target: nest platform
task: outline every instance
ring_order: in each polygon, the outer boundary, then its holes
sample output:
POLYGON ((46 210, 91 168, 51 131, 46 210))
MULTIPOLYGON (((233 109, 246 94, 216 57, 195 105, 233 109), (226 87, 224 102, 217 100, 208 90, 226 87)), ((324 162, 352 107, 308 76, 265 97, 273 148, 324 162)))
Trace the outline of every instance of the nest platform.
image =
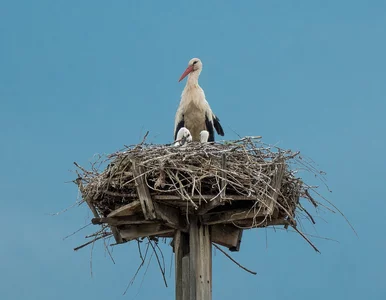
POLYGON ((315 201, 308 192, 308 188, 290 167, 291 163, 298 159, 299 153, 281 149, 263 144, 259 138, 248 137, 240 140, 223 143, 191 143, 184 148, 167 145, 147 145, 142 143, 107 156, 92 164, 91 170, 87 170, 79 166, 77 183, 80 189, 83 200, 88 204, 94 215, 91 223, 104 225, 99 233, 100 237, 112 234, 118 244, 145 237, 155 238, 175 236, 176 231, 187 232, 192 219, 203 225, 210 225, 211 241, 226 247, 233 251, 239 250, 243 230, 276 225, 296 227, 296 215, 298 210, 305 211, 299 200, 304 199, 316 206, 315 201), (99 163, 108 165, 102 172, 96 167, 99 163))

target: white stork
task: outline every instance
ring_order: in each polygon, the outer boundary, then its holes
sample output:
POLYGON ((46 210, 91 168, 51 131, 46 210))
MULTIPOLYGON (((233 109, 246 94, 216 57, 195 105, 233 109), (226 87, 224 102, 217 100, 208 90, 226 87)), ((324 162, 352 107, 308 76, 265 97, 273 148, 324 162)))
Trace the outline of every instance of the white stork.
POLYGON ((182 93, 180 104, 176 112, 175 121, 174 137, 176 141, 179 131, 183 128, 187 129, 190 131, 193 141, 210 142, 214 142, 214 130, 216 130, 219 135, 223 136, 224 132, 222 127, 219 122, 219 120, 213 113, 205 97, 204 92, 198 83, 198 78, 202 70, 202 64, 201 60, 197 58, 194 58, 189 61, 187 68, 178 81, 180 81, 188 75, 187 83, 182 93), (205 132, 201 134, 202 131, 207 131, 208 135, 205 132))
POLYGON ((204 130, 200 132, 200 141, 201 143, 205 143, 208 142, 209 138, 209 132, 206 130, 204 130))
POLYGON ((191 142, 192 141, 192 137, 189 131, 189 130, 184 127, 182 127, 178 132, 177 136, 176 137, 174 145, 175 147, 180 146, 184 148, 186 147, 187 143, 191 142))

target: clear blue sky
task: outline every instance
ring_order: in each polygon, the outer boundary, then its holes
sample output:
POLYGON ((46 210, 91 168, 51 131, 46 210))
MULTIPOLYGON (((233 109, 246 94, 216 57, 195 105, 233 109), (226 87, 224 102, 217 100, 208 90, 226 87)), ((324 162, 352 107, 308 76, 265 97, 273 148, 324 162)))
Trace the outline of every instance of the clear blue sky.
MULTIPOLYGON (((121 296, 140 262, 135 245, 125 244, 114 249, 115 266, 105 254, 101 243, 95 245, 93 255, 93 278, 90 277, 90 247, 75 253, 72 248, 84 242, 84 236, 96 228, 89 228, 63 242, 64 237, 87 223, 90 216, 86 207, 74 208, 56 217, 46 215, 73 205, 77 196, 76 186, 65 182, 74 179, 72 161, 86 165, 95 153, 109 153, 127 144, 137 143, 146 131, 150 130, 149 141, 156 143, 172 142, 174 116, 184 84, 177 82, 189 59, 196 56, 202 59, 204 67, 200 82, 214 111, 220 118, 229 140, 241 135, 262 135, 265 142, 300 151, 315 160, 327 176, 332 193, 322 192, 344 211, 360 235, 358 239, 340 216, 321 213, 315 231, 310 227, 308 232, 335 239, 340 243, 317 239, 313 239, 323 254, 317 254, 296 234, 270 230, 251 231, 245 234, 240 252, 233 255, 241 263, 258 272, 257 277, 247 274, 217 252, 214 257, 213 299, 220 299, 325 299, 384 299, 386 273, 385 200, 386 104, 386 1, 262 1, 233 1, 152 1, 126 0, 102 1, 2 0, 0 4, 0 191, 2 240, 0 248, 0 298, 7 299, 174 299, 173 275, 168 276, 169 288, 165 288, 155 262, 151 263, 142 285, 140 276, 125 298, 121 296)), ((170 266, 171 250, 165 246, 166 263, 170 266)))

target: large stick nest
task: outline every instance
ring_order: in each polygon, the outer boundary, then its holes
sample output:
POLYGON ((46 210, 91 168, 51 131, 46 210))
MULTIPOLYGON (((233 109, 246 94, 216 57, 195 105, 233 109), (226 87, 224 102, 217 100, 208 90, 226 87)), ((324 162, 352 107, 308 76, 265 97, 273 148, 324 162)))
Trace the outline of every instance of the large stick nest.
MULTIPOLYGON (((198 215, 201 224, 210 225, 212 242, 238 250, 241 235, 231 240, 223 240, 222 232, 217 231, 221 227, 240 232, 244 229, 277 225, 290 226, 298 233, 317 251, 317 249, 302 231, 297 229, 297 223, 302 219, 306 219, 315 224, 314 218, 307 210, 310 206, 324 208, 330 212, 338 212, 345 218, 343 214, 317 191, 318 187, 306 184, 299 176, 298 171, 305 171, 318 178, 325 185, 324 173, 315 168, 313 162, 300 156, 300 153, 264 144, 259 137, 247 137, 239 140, 220 143, 189 143, 186 148, 169 145, 148 145, 143 142, 137 145, 127 146, 122 150, 109 155, 99 156, 91 164, 91 168, 87 170, 76 163, 78 177, 75 181, 79 187, 82 197, 82 202, 86 202, 95 216, 91 223, 103 225, 98 231, 85 237, 93 239, 76 248, 75 251, 100 239, 108 239, 113 235, 117 244, 136 239, 140 246, 140 238, 149 238, 144 258, 151 244, 165 281, 165 272, 157 255, 158 243, 157 237, 173 237, 176 229, 187 231, 189 219, 192 215, 198 215), (161 213, 148 217, 143 198, 148 198, 161 213), (324 200, 320 202, 311 197, 311 192, 324 200), (186 218, 187 222, 181 222, 181 218, 186 218), (143 195, 144 188, 147 193, 143 195)), ((145 261, 140 253, 142 262, 136 274, 145 261)))
POLYGON ((82 172, 78 172, 78 184, 80 184, 83 198, 96 207, 100 216, 105 217, 117 209, 138 199, 137 188, 133 168, 133 164, 140 168, 153 199, 180 208, 183 213, 196 213, 202 206, 220 197, 223 206, 212 209, 209 213, 227 210, 253 210, 253 214, 261 218, 232 224, 248 227, 258 227, 256 221, 262 226, 275 225, 275 219, 296 227, 295 216, 297 207, 314 223, 312 216, 304 208, 299 201, 302 197, 316 207, 317 203, 311 196, 309 192, 310 187, 297 177, 297 169, 290 168, 292 164, 319 175, 318 171, 300 157, 299 153, 270 146, 261 142, 259 138, 248 137, 243 139, 222 144, 216 143, 201 144, 197 143, 190 143, 186 148, 176 147, 169 145, 146 145, 142 143, 112 154, 93 163, 90 171, 80 168, 82 172), (108 162, 108 166, 101 172, 96 168, 97 163, 108 162), (236 201, 247 199, 251 201, 236 201))

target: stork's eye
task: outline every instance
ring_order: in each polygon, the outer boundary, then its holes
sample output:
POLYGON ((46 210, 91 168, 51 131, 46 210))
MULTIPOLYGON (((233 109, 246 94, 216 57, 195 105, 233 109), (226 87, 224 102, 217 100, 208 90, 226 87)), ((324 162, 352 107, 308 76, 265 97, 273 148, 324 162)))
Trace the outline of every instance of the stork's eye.
POLYGON ((197 63, 198 63, 198 61, 194 61, 193 64, 193 65, 197 63))

